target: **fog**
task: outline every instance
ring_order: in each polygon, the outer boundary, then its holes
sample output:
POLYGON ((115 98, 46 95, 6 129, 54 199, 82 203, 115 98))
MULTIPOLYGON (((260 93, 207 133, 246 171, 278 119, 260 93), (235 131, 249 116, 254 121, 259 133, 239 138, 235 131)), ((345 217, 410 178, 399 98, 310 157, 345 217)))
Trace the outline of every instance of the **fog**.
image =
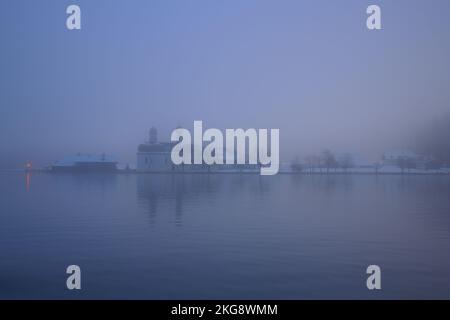
POLYGON ((202 120, 206 128, 280 128, 280 160, 286 161, 325 149, 359 154, 369 159, 378 159, 384 150, 412 148, 417 131, 450 111, 450 17, 450 1, 394 1, 285 1, 238 0, 228 1, 105 1, 29 1, 17 0, 0 2, 0 33, 1 37, 0 66, 0 128, 1 168, 18 168, 28 159, 41 166, 67 155, 79 152, 116 154, 122 163, 135 163, 136 146, 147 139, 149 127, 156 126, 160 140, 169 140, 171 131, 179 125, 192 130, 194 120, 202 120), (370 31, 366 28, 366 6, 375 3, 382 8, 382 30, 370 31), (82 12, 82 30, 67 31, 65 9, 70 4, 79 4, 82 12))

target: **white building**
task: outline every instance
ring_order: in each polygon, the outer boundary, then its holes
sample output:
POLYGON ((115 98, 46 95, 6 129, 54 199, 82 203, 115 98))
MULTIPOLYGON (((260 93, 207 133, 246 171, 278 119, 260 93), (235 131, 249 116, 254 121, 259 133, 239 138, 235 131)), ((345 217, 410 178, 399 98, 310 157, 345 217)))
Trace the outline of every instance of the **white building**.
MULTIPOLYGON (((158 142, 156 129, 152 127, 149 134, 149 141, 138 146, 136 172, 167 172, 193 172, 197 173, 220 172, 226 171, 231 172, 260 172, 260 168, 259 165, 242 164, 228 164, 218 165, 219 164, 210 165, 204 164, 174 165, 171 159, 171 151, 173 147, 177 142, 158 142)), ((191 154, 194 153, 192 148, 191 154)))
POLYGON ((418 169, 422 169, 426 168, 428 163, 429 163, 433 160, 432 157, 423 155, 417 154, 411 151, 405 150, 401 150, 397 151, 385 152, 382 157, 383 165, 388 166, 400 166, 405 165, 409 167, 413 167, 418 169))
POLYGON ((50 166, 50 169, 55 172, 65 172, 63 171, 72 172, 115 172, 117 169, 117 161, 115 157, 109 155, 101 154, 102 155, 84 154, 78 153, 78 154, 71 156, 66 157, 61 160, 55 161, 55 163, 50 166))
POLYGON ((174 165, 171 160, 171 155, 172 143, 159 143, 157 137, 157 130, 153 127, 151 127, 149 135, 149 141, 138 146, 137 155, 137 161, 136 170, 139 172, 169 172, 175 170, 174 165))

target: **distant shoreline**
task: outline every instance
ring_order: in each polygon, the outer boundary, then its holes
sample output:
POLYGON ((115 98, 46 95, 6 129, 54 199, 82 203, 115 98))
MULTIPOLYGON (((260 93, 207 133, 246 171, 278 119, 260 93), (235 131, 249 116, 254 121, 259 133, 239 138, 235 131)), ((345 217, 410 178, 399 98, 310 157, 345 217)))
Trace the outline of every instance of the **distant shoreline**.
MULTIPOLYGON (((209 172, 205 171, 203 172, 195 171, 187 172, 170 172, 164 171, 144 172, 133 170, 128 170, 118 169, 117 171, 109 172, 56 172, 46 169, 34 169, 30 170, 22 169, 0 169, 0 173, 44 173, 62 175, 79 175, 102 174, 106 175, 119 174, 148 175, 156 174, 179 175, 225 175, 230 174, 235 175, 239 174, 252 175, 260 175, 259 171, 217 171, 209 172)), ((434 171, 403 171, 405 172, 383 171, 376 172, 370 171, 346 171, 348 172, 330 170, 329 172, 321 171, 315 171, 311 172, 307 171, 290 171, 284 170, 279 172, 278 174, 287 175, 312 175, 329 176, 372 175, 376 176, 380 175, 417 176, 450 176, 450 168, 445 171, 438 172, 434 171)))

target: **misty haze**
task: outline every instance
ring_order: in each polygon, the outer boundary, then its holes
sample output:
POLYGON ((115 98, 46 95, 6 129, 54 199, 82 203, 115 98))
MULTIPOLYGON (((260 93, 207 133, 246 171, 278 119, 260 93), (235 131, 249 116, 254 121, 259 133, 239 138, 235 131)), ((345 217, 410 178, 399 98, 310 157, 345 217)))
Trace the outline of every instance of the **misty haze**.
POLYGON ((0 299, 362 299, 450 298, 450 33, 450 0, 344 1, 308 0, 230 0, 36 1, 0 1, 0 199, 0 299), (203 127, 219 130, 261 128, 279 136, 279 143, 258 144, 244 156, 220 143, 207 159, 224 154, 233 158, 233 163, 209 163, 200 156, 198 164, 174 163, 171 153, 178 140, 171 140, 172 133, 186 128, 193 136, 177 159, 213 141, 194 135, 194 121, 202 121, 203 127), (375 3, 381 8, 381 31, 366 27, 367 7, 375 3), (383 289, 366 287, 367 267, 380 266, 383 289), (73 265, 82 268, 81 288, 66 286, 67 267, 73 265), (79 5, 82 24, 71 29, 66 10, 69 5, 79 5), (260 162, 262 148, 271 152, 274 176, 260 176, 268 162, 260 162), (234 159, 255 160, 235 164, 234 159))
POLYGON ((156 126, 161 141, 169 141, 171 131, 180 125, 192 129, 193 120, 202 120, 209 128, 280 128, 281 157, 284 161, 329 149, 335 153, 349 152, 377 162, 385 151, 414 148, 419 131, 449 112, 450 43, 448 33, 450 22, 446 15, 450 8, 448 1, 399 1, 383 3, 383 31, 369 32, 365 27, 367 1, 346 1, 346 5, 324 1, 283 1, 283 5, 270 1, 252 1, 224 3, 203 1, 194 4, 176 1, 132 1, 82 2, 83 29, 72 33, 64 28, 65 3, 55 4, 51 1, 2 3, 1 35, 2 39, 0 118, 1 167, 7 169, 23 167, 27 160, 43 167, 64 156, 78 152, 115 154, 123 164, 136 162, 136 146, 146 140, 149 127, 156 126))

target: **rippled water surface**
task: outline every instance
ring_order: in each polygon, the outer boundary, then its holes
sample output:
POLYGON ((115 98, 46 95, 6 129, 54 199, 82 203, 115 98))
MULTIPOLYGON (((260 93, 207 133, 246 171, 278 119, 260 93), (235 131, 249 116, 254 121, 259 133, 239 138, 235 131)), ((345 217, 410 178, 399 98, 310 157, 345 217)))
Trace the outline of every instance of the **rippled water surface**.
POLYGON ((266 177, 248 174, 146 175, 93 175, 0 173, 0 298, 64 298, 238 299, 373 298, 450 298, 450 176, 281 175, 266 177), (382 268, 382 291, 373 292, 366 289, 366 267, 375 263, 382 268), (66 290, 66 266, 78 264, 82 271, 82 291, 66 290))

